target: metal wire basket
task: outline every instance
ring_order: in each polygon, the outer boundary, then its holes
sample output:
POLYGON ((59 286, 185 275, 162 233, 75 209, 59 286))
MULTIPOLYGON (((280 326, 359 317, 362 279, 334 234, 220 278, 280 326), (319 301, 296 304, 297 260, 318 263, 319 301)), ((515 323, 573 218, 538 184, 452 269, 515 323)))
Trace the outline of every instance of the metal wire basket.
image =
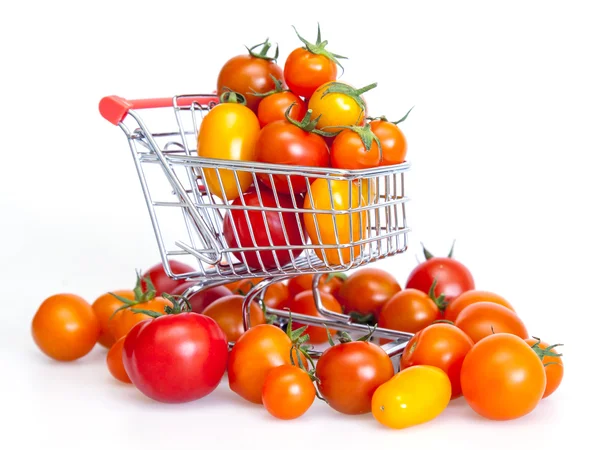
MULTIPOLYGON (((405 209, 404 174, 410 168, 408 163, 356 171, 328 168, 271 164, 199 157, 196 151, 201 120, 219 101, 214 95, 182 95, 170 98, 129 101, 117 96, 104 97, 99 105, 102 116, 122 129, 127 138, 139 177, 165 271, 173 279, 196 279, 197 285, 189 290, 188 294, 203 288, 245 278, 266 278, 247 295, 247 303, 260 298, 260 294, 269 284, 305 273, 319 274, 350 270, 404 252, 407 247, 408 228, 405 209), (193 272, 174 274, 169 260, 184 255, 195 258, 198 269, 193 272), (180 233, 167 237, 163 225, 163 212, 171 213, 170 224, 174 210, 179 214, 180 233), (149 130, 152 119, 160 127, 171 124, 168 130, 159 132, 149 130), (159 169, 162 180, 151 176, 150 171, 159 169)), ((315 283, 316 302, 325 319, 313 323, 340 329, 359 330, 362 326, 351 323, 348 316, 328 312, 322 308, 315 283)), ((378 335, 408 340, 410 334, 378 330, 378 335)), ((315 322, 314 317, 295 315, 293 319, 303 323, 315 322)), ((288 311, 269 310, 280 317, 287 317, 288 311)))

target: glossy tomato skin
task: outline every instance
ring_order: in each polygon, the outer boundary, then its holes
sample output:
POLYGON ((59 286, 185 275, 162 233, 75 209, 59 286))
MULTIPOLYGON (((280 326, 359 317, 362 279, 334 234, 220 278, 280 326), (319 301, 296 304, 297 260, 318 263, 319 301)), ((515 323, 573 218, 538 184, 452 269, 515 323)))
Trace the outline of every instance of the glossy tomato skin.
POLYGON ((341 413, 352 415, 367 413, 371 411, 371 400, 376 389, 382 384, 391 379, 394 374, 393 365, 388 355, 378 346, 370 342, 356 341, 336 345, 325 350, 317 362, 316 375, 319 381, 319 390, 332 408, 341 413))
MULTIPOLYGON (((267 125, 260 132, 256 146, 256 153, 257 161, 272 164, 295 165, 318 167, 328 167, 330 160, 328 147, 323 138, 315 133, 305 131, 285 120, 280 120, 267 125)), ((287 175, 273 175, 274 186, 277 191, 287 195, 291 195, 287 175)), ((306 192, 307 184, 304 176, 295 175, 289 177, 294 194, 306 192)), ((259 172, 258 178, 271 189, 272 185, 268 174, 259 172)))
MULTIPOLYGON (((243 319, 243 311, 242 307, 244 300, 244 296, 232 294, 221 298, 212 303, 203 310, 202 314, 214 319, 225 334, 229 342, 236 342, 244 332, 243 319)), ((265 323, 265 318, 261 308, 256 302, 252 302, 250 308, 250 326, 254 326, 265 323)))
POLYGON ((438 307, 432 299, 426 294, 418 290, 409 288, 397 293, 384 304, 379 315, 379 320, 378 324, 383 328, 387 328, 411 333, 415 333, 430 325, 435 321, 441 319, 442 315, 438 307))
MULTIPOLYGON (((288 287, 290 295, 292 299, 297 295, 306 290, 312 290, 312 286, 314 275, 312 274, 303 274, 291 278, 288 282, 288 287)), ((332 295, 339 300, 339 293, 344 281, 342 277, 338 276, 333 276, 328 280, 329 276, 326 274, 319 279, 319 290, 332 295)))
POLYGON ((267 307, 275 309, 282 309, 288 307, 291 299, 289 289, 287 285, 282 282, 278 282, 269 286, 265 291, 263 301, 267 307))
POLYGON ((223 285, 228 289, 234 294, 245 295, 261 281, 264 279, 256 276, 255 278, 251 278, 243 279, 229 283, 223 285))
MULTIPOLYGON (((193 312, 201 313, 206 307, 215 301, 223 297, 232 295, 232 292, 224 286, 216 286, 214 287, 206 288, 192 295, 188 300, 193 312)), ((181 295, 189 288, 197 284, 196 282, 188 282, 178 286, 172 293, 173 296, 181 295)))
POLYGON ((382 157, 380 165, 384 166, 400 164, 405 162, 407 151, 407 144, 405 136, 398 126, 390 122, 381 120, 375 120, 370 122, 371 130, 379 139, 381 143, 381 147, 382 157))
POLYGON ((344 131, 343 126, 358 126, 364 123, 365 111, 353 98, 346 94, 342 93, 325 93, 331 84, 327 83, 318 88, 310 98, 308 105, 308 109, 312 110, 315 118, 321 116, 317 124, 317 128, 325 131, 332 132, 344 131))
POLYGON ((274 93, 262 99, 259 104, 257 114, 261 128, 263 128, 268 124, 273 122, 283 120, 287 122, 286 113, 292 104, 296 104, 291 109, 289 113, 290 118, 299 122, 303 119, 307 111, 307 107, 306 102, 293 92, 286 91, 274 93))
POLYGON ((444 319, 455 322, 459 314, 468 306, 474 303, 483 302, 492 302, 503 306, 513 311, 515 311, 513 307, 506 299, 499 295, 488 291, 470 290, 461 294, 449 302, 444 312, 444 319))
POLYGON ((290 53, 284 65, 284 77, 287 85, 293 93, 308 99, 320 86, 328 82, 336 80, 337 76, 337 67, 335 62, 323 55, 315 54, 303 48, 297 48, 290 53))
POLYGON ((346 313, 357 312, 364 315, 373 314, 377 317, 383 305, 397 293, 401 291, 401 287, 396 280, 390 273, 378 268, 365 267, 358 270, 351 274, 343 284, 339 292, 340 303, 344 306, 346 313))
MULTIPOLYGON (((258 119, 254 113, 244 105, 235 103, 221 103, 211 109, 201 122, 198 138, 198 145, 197 152, 199 157, 241 161, 256 161, 256 156, 255 148, 260 130, 258 119)), ((236 199, 250 188, 253 182, 253 178, 250 172, 210 169, 203 169, 204 184, 210 193, 225 201, 230 201, 236 199), (219 180, 219 176, 222 183, 222 189, 219 180)))
POLYGON ((461 384, 464 397, 473 410, 484 417, 494 420, 509 420, 521 417, 531 412, 537 405, 542 398, 545 390, 546 381, 543 364, 539 358, 524 340, 514 335, 503 333, 498 333, 487 337, 476 343, 464 360, 461 372, 461 384))
MULTIPOLYGON (((234 226, 237 231, 241 247, 271 246, 302 245, 306 235, 305 229, 300 230, 294 213, 290 212, 281 213, 269 211, 264 213, 257 210, 250 211, 236 210, 230 210, 225 217, 223 228, 224 236, 229 248, 239 248, 234 231, 234 226), (251 240, 254 233, 256 244, 251 240), (289 243, 286 242, 286 232, 289 243), (267 227, 264 226, 266 217, 267 227), (268 240, 270 235, 272 243, 268 240), (249 228, 247 217, 250 223, 249 228)), ((266 269, 277 267, 277 261, 282 266, 288 263, 302 253, 302 249, 290 251, 286 250, 270 250, 234 252, 235 257, 243 262, 242 254, 244 255, 249 266, 261 270, 261 259, 266 269), (274 252, 278 260, 273 256, 274 252)), ((263 189, 259 195, 254 191, 245 194, 243 198, 245 205, 258 207, 262 205, 268 207, 294 208, 291 198, 283 195, 278 196, 279 205, 273 194, 263 189)), ((237 199, 232 205, 242 206, 242 199, 237 199)))
POLYGON ((180 403, 199 399, 211 393, 218 385, 225 372, 228 354, 228 345, 225 335, 212 318, 196 313, 181 313, 173 315, 165 315, 139 324, 125 337, 123 362, 126 371, 133 384, 145 395, 159 402, 180 403))
MULTIPOLYGON (((303 218, 306 229, 313 245, 327 245, 350 244, 366 238, 367 212, 363 211, 344 214, 334 214, 305 212, 303 218), (336 224, 337 226, 337 235, 340 241, 336 240, 336 224), (320 235, 316 233, 318 228, 320 235)), ((320 178, 312 182, 310 189, 310 196, 307 192, 304 201, 304 209, 311 210, 324 210, 329 211, 354 209, 364 204, 359 194, 358 184, 342 180, 328 180, 320 178), (331 193, 329 187, 329 182, 331 186, 331 193)), ((340 249, 315 249, 315 255, 332 266, 346 264, 361 256, 361 245, 354 245, 340 249)))
POLYGON ((100 324, 91 305, 83 298, 74 294, 64 293, 51 296, 43 301, 33 318, 31 326, 32 337, 39 349, 50 358, 60 361, 72 361, 80 358, 88 354, 96 344, 101 332, 100 324))
MULTIPOLYGON (((543 396, 545 398, 554 393, 561 383, 564 373, 564 366, 561 358, 553 348, 550 352, 558 356, 544 356, 542 360, 546 376, 546 385, 543 396)), ((537 339, 528 338, 525 341, 530 347, 539 342, 537 339)), ((545 350, 549 345, 548 343, 541 341, 538 344, 540 349, 545 350)))
POLYGON ((106 359, 107 366, 109 371, 114 378, 124 383, 132 383, 125 369, 123 362, 123 349, 124 343, 126 336, 123 336, 117 341, 113 344, 107 354, 106 359))
MULTIPOLYGON (((149 319, 151 317, 145 314, 134 312, 127 308, 116 313, 110 321, 109 324, 109 328, 115 340, 117 340, 124 336, 138 323, 149 319)), ((155 297, 154 299, 138 304, 134 309, 143 309, 160 313, 164 313, 167 306, 172 306, 171 302, 162 297, 155 297)))
MULTIPOLYGON (((291 301, 290 310, 293 312, 318 317, 324 317, 317 312, 315 301, 312 289, 300 293, 291 301)), ((309 343, 317 344, 328 342, 327 331, 324 327, 316 326, 308 326, 305 333, 310 336, 309 343)), ((332 312, 342 313, 342 308, 338 301, 332 295, 321 292, 321 300, 325 309, 332 312)), ((293 324, 293 329, 301 328, 304 324, 293 324)), ((335 334, 335 330, 330 329, 328 334, 333 338, 335 334)))
POLYGON ((336 136, 331 147, 331 166, 335 168, 354 170, 366 169, 376 167, 380 165, 381 157, 381 152, 377 143, 374 140, 368 151, 360 136, 354 131, 346 129, 336 136))
POLYGON ((495 333, 508 333, 516 335, 525 340, 529 336, 526 327, 519 317, 513 311, 498 304, 487 302, 479 302, 466 307, 458 316, 456 320, 455 325, 461 329, 475 342, 495 333))
POLYGON ((283 365, 269 369, 262 390, 262 403, 270 414, 275 417, 284 420, 289 420, 297 418, 303 415, 310 407, 313 403, 316 395, 316 390, 308 374, 303 370, 298 367, 290 365, 283 365))
MULTIPOLYGON (((286 333, 278 327, 267 324, 263 324, 249 329, 237 341, 230 353, 227 370, 230 389, 243 398, 253 403, 262 404, 262 390, 268 371, 274 367, 285 365, 291 365, 290 354, 292 342, 286 333)), ((303 363, 306 367, 307 362, 303 357, 303 363)))
MULTIPOLYGON (((175 280, 169 277, 166 273, 162 262, 159 262, 145 271, 142 276, 142 288, 144 292, 148 289, 144 280, 149 276, 158 296, 162 295, 164 293, 173 294, 179 286, 186 283, 185 279, 179 280, 175 280)), ((181 274, 193 272, 197 270, 189 265, 176 260, 170 260, 170 266, 173 273, 178 275, 181 274)))
POLYGON ((230 90, 244 95, 248 107, 255 112, 257 111, 262 98, 252 94, 252 91, 259 93, 265 93, 274 90, 276 87, 271 75, 278 80, 284 80, 282 69, 275 62, 253 56, 249 54, 236 56, 227 61, 221 69, 218 76, 217 83, 217 92, 219 96, 225 92, 226 88, 230 90))
POLYGON ((116 341, 111 330, 111 322, 114 312, 125 304, 112 294, 118 295, 127 299, 133 301, 135 297, 134 292, 130 290, 118 290, 111 293, 106 293, 97 298, 92 305, 95 314, 99 321, 101 332, 97 342, 106 348, 110 349, 116 341))
POLYGON ((451 397, 451 383, 446 373, 437 367, 425 365, 421 365, 408 368, 395 375, 388 381, 377 388, 372 399, 372 412, 377 421, 386 426, 395 429, 401 429, 431 421, 442 413, 449 404, 451 397))
POLYGON ((462 396, 462 391, 460 381, 460 374, 463 362, 465 357, 474 345, 472 339, 456 326, 444 323, 437 323, 429 326, 416 333, 408 343, 400 359, 400 367, 401 371, 413 366, 425 365, 437 367, 446 373, 451 383, 452 392, 451 399, 462 396))
POLYGON ((466 266, 454 259, 445 257, 434 257, 421 263, 413 269, 408 278, 406 284, 406 288, 414 288, 428 294, 434 280, 438 280, 434 292, 437 298, 443 293, 448 301, 449 301, 466 291, 476 289, 472 275, 466 266))

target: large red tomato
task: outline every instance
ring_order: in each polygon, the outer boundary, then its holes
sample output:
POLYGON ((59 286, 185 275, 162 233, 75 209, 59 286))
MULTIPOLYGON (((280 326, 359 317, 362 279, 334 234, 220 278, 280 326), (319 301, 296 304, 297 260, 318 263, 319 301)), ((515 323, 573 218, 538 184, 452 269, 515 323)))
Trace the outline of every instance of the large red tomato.
POLYGON ((331 407, 339 412, 346 414, 363 414, 371 411, 371 399, 376 389, 382 384, 391 379, 394 374, 393 365, 389 357, 381 347, 370 342, 354 341, 335 345, 325 350, 317 362, 316 373, 320 392, 331 407))
MULTIPOLYGON (((186 283, 186 279, 176 280, 169 277, 166 273, 162 262, 159 262, 144 272, 142 276, 142 288, 145 292, 147 288, 145 281, 149 276, 158 296, 162 295, 164 293, 171 294, 182 284, 186 283)), ((177 275, 196 271, 196 269, 186 264, 176 260, 170 260, 170 267, 173 273, 177 275)))
POLYGON ((466 266, 451 257, 452 251, 448 257, 434 257, 425 250, 425 253, 428 259, 420 264, 412 270, 407 279, 406 288, 413 288, 428 293, 435 279, 437 283, 433 294, 437 297, 444 293, 447 301, 449 301, 466 291, 475 289, 475 284, 472 275, 466 266))
POLYGON ((462 395, 460 380, 460 374, 464 358, 474 345, 473 341, 462 331, 455 326, 444 323, 437 323, 429 326, 416 333, 407 344, 400 360, 400 370, 417 365, 425 365, 438 367, 448 375, 452 386, 452 398, 456 398, 462 395))
MULTIPOLYGON (((253 248, 258 246, 267 247, 292 245, 301 246, 306 239, 306 231, 302 225, 303 221, 298 221, 294 212, 263 212, 256 210, 245 211, 241 209, 233 209, 228 212, 224 220, 223 233, 228 246, 233 249, 242 247, 253 248), (236 230, 239 238, 238 244, 234 230, 236 230)), ((237 259, 241 261, 245 259, 250 268, 261 269, 261 261, 266 269, 286 265, 302 253, 302 249, 294 250, 247 250, 233 252, 237 259)), ((246 206, 278 208, 294 208, 291 198, 283 195, 278 195, 278 203, 272 193, 263 189, 259 195, 254 191, 244 194, 243 198, 236 199, 231 205, 242 208, 243 202, 246 206)))
POLYGON ((377 316, 383 305, 395 294, 402 290, 396 279, 389 273, 381 269, 366 267, 358 270, 349 276, 342 286, 339 292, 339 300, 347 313, 354 312, 364 315, 372 314, 377 316))
POLYGON ((276 63, 276 58, 269 57, 267 54, 271 45, 267 39, 265 42, 254 46, 248 49, 248 54, 240 55, 234 57, 228 60, 221 69, 218 76, 217 85, 217 92, 219 96, 228 89, 241 94, 246 98, 247 106, 256 113, 261 97, 255 95, 252 93, 265 93, 274 90, 276 86, 273 77, 278 80, 283 80, 283 74, 282 70, 276 63), (253 51, 262 45, 262 49, 260 53, 253 51))
MULTIPOLYGON (((329 151, 327 145, 322 137, 310 131, 306 131, 302 128, 285 120, 281 120, 266 125, 260 132, 256 146, 256 157, 259 162, 288 165, 292 166, 297 165, 301 166, 324 167, 329 167, 329 151)), ((278 192, 291 195, 287 175, 272 175, 275 188, 278 192)), ((296 175, 288 177, 295 194, 306 192, 308 187, 304 176, 296 175)), ((272 188, 270 174, 259 172, 257 177, 267 186, 272 188)))
MULTIPOLYGON (((189 303, 193 312, 201 313, 208 305, 221 298, 233 294, 230 290, 223 286, 216 286, 214 287, 206 288, 192 295, 188 300, 189 303)), ((194 282, 188 282, 178 286, 173 292, 172 295, 181 295, 189 288, 198 283, 194 282)))
POLYGON ((163 316, 139 323, 128 333, 124 343, 123 363, 128 376, 136 387, 147 396, 160 402, 173 403, 187 402, 201 398, 212 392, 218 385, 226 370, 228 353, 228 344, 224 333, 212 318, 196 313, 189 312, 163 316))

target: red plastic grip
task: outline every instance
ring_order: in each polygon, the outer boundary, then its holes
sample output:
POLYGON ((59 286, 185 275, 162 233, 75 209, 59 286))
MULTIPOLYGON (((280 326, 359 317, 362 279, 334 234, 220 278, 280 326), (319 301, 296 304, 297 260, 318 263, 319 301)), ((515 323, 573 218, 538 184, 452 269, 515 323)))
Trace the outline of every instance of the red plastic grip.
MULTIPOLYGON (((173 98, 157 98, 147 99, 127 100, 118 96, 108 96, 101 99, 99 103, 99 110, 101 115, 112 124, 117 125, 125 118, 129 110, 134 109, 140 109, 166 107, 173 107, 173 98)), ((177 99, 177 106, 189 106, 195 103, 202 105, 208 105, 211 103, 218 103, 219 99, 215 96, 204 96, 200 97, 182 97, 177 99)))

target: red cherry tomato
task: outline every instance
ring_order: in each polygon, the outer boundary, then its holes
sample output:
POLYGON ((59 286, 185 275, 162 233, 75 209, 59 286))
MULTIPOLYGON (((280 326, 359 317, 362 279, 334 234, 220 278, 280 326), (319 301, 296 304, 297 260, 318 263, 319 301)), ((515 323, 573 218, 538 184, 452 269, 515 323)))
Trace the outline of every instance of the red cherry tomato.
POLYGON ((375 120, 370 122, 371 130, 379 139, 381 144, 382 158, 380 165, 385 166, 399 164, 404 162, 406 157, 407 147, 406 139, 402 131, 393 123, 381 120, 375 120))
MULTIPOLYGON (((193 312, 201 313, 207 306, 219 299, 226 296, 232 295, 232 292, 224 286, 216 286, 201 290, 191 296, 188 300, 193 312)), ((188 282, 178 286, 173 292, 172 295, 181 295, 189 288, 197 284, 196 282, 188 282)))
POLYGON ((308 99, 317 88, 327 82, 337 80, 337 67, 338 63, 337 58, 345 58, 334 54, 324 49, 328 41, 321 41, 320 27, 319 26, 317 41, 314 45, 303 39, 297 32, 299 39, 306 45, 292 51, 289 55, 285 62, 284 69, 284 78, 289 88, 296 94, 308 99))
MULTIPOLYGON (((142 276, 142 288, 145 292, 147 288, 145 281, 149 276, 158 296, 162 295, 164 293, 171 294, 182 284, 186 283, 186 279, 178 280, 174 280, 167 275, 162 262, 156 264, 144 272, 142 276)), ((170 267, 174 274, 182 274, 196 271, 196 269, 186 264, 176 260, 170 260, 170 267)))
POLYGON ((296 121, 301 121, 307 112, 307 104, 297 95, 287 90, 282 92, 276 92, 262 99, 259 104, 257 114, 261 128, 263 128, 270 123, 281 120, 286 120, 286 112, 290 108, 289 116, 296 121))
POLYGON ((218 325, 212 318, 196 313, 181 313, 172 315, 166 315, 139 323, 131 330, 125 339, 123 361, 126 372, 134 385, 147 396, 157 401, 169 403, 180 403, 199 399, 211 393, 218 385, 227 368, 228 344, 225 335, 218 325))
POLYGON ((378 323, 381 327, 411 333, 415 333, 432 324, 434 321, 442 318, 442 314, 436 302, 428 295, 418 290, 409 288, 397 293, 385 303, 381 310, 378 323))
MULTIPOLYGON (((300 246, 306 241, 306 232, 302 225, 303 221, 298 221, 294 212, 262 212, 257 210, 245 211, 241 209, 235 209, 229 211, 225 217, 223 228, 223 233, 228 246, 233 249, 242 247, 253 248, 257 246, 265 247, 293 245, 300 246), (239 236, 239 245, 236 239, 234 228, 239 236), (303 228, 299 230, 299 223, 303 228), (273 240, 269 242, 269 236, 273 240), (255 241, 251 240, 254 235, 255 241)), ((252 250, 238 251, 234 252, 235 257, 240 261, 244 261, 243 256, 249 266, 256 269, 262 269, 261 262, 266 269, 277 267, 277 261, 281 267, 287 264, 302 253, 302 249, 295 250, 264 250, 256 251, 252 250)), ((265 207, 276 208, 280 207, 293 209, 294 205, 290 197, 278 195, 278 203, 272 193, 263 189, 259 195, 254 191, 244 194, 243 199, 245 205, 257 207, 265 207)), ((242 206, 242 199, 238 198, 231 204, 238 207, 242 206)))
POLYGON ((283 80, 283 74, 282 70, 276 63, 276 59, 266 56, 271 44, 266 40, 265 42, 250 48, 248 54, 239 55, 230 59, 224 64, 219 73, 217 83, 217 92, 219 96, 224 93, 226 89, 242 94, 246 98, 247 106, 255 112, 257 111, 261 98, 252 93, 266 93, 273 90, 276 86, 273 77, 277 80, 283 80), (257 48, 262 46, 262 51, 258 53, 253 50, 257 48))
MULTIPOLYGON (((229 342, 236 342, 244 332, 243 319, 244 312, 242 308, 244 300, 244 296, 238 295, 230 295, 221 298, 212 303, 203 310, 202 314, 213 318, 224 332, 229 342)), ((256 302, 252 302, 250 306, 250 326, 254 326, 265 323, 265 317, 260 307, 256 302)))
MULTIPOLYGON (((330 294, 339 300, 339 293, 341 288, 347 277, 344 273, 334 273, 330 274, 326 274, 321 277, 319 281, 319 291, 330 294)), ((302 274, 304 275, 299 275, 292 278, 288 281, 288 288, 292 299, 297 295, 306 290, 312 290, 312 286, 314 275, 312 274, 302 274)))
POLYGON ((396 279, 389 273, 381 269, 366 267, 358 270, 350 275, 343 284, 340 290, 339 295, 340 302, 347 313, 356 312, 363 315, 374 314, 376 317, 384 304, 395 294, 401 290, 401 288, 396 279))
POLYGON ((266 306, 270 308, 277 309, 282 309, 288 307, 291 299, 288 286, 282 282, 278 282, 269 286, 265 291, 263 300, 266 306))
POLYGON ((415 334, 408 343, 400 360, 400 366, 401 370, 417 365, 435 366, 443 370, 449 377, 452 387, 452 398, 456 398, 462 395, 462 391, 460 383, 460 373, 464 359, 475 343, 461 330, 453 325, 442 323, 437 323, 428 326, 415 334))
MULTIPOLYGON (((285 120, 270 123, 261 130, 256 146, 256 153, 257 161, 272 164, 295 165, 318 167, 328 167, 330 161, 328 148, 323 138, 313 132, 305 131, 297 126, 285 120)), ((280 193, 291 195, 287 175, 272 175, 275 188, 280 193)), ((298 175, 288 177, 295 194, 306 192, 308 188, 305 177, 298 175)), ((267 187, 272 188, 270 175, 260 171, 257 176, 267 187)))
POLYGON ((379 166, 381 159, 381 152, 379 146, 375 140, 369 143, 369 149, 365 144, 359 133, 350 129, 345 129, 335 138, 331 147, 331 167, 351 170, 358 169, 365 169, 379 166))

